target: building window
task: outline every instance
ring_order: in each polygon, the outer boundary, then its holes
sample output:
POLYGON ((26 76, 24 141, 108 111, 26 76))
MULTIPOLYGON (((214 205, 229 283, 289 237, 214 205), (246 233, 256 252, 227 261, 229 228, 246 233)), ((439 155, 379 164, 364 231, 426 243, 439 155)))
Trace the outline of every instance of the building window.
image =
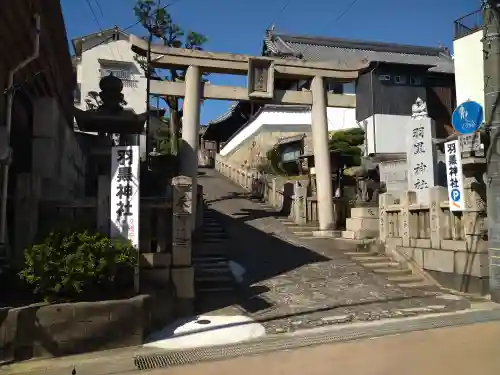
POLYGON ((346 94, 354 94, 356 93, 356 89, 355 82, 351 82, 343 84, 343 93, 346 94))
POLYGON ((419 76, 410 76, 410 85, 418 86, 422 85, 422 78, 419 76))
POLYGON ((114 64, 110 63, 105 65, 101 65, 100 72, 100 77, 102 78, 107 76, 112 75, 122 80, 123 86, 131 88, 138 88, 138 81, 136 80, 132 69, 134 68, 130 65, 126 64, 114 64))
POLYGON ((402 85, 406 84, 406 76, 402 75, 396 75, 394 78, 394 83, 398 85, 402 85))
POLYGON ((391 75, 385 74, 381 74, 383 75, 379 75, 379 81, 391 81, 391 75))
POLYGON ((284 162, 288 162, 297 160, 301 155, 301 151, 296 149, 287 149, 289 150, 285 150, 282 154, 282 161, 284 162))
POLYGON ((138 86, 138 81, 134 80, 122 80, 123 86, 126 87, 133 88, 137 88, 138 86))
POLYGON ((77 86, 74 91, 74 104, 81 104, 81 84, 79 83, 77 83, 77 86))
POLYGON ((333 81, 335 80, 329 80, 331 81, 327 81, 327 92, 333 93, 336 94, 343 94, 343 84, 338 82, 333 81))
POLYGON ((116 67, 104 67, 100 68, 101 78, 107 76, 112 75, 123 80, 130 80, 132 75, 130 71, 130 70, 124 68, 116 67))

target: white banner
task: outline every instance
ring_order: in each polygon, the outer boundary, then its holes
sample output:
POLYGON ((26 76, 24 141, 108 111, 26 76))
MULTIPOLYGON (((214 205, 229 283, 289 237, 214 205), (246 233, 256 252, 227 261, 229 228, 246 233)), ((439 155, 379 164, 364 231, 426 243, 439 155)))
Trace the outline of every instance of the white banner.
POLYGON ((111 225, 110 232, 112 238, 128 238, 137 249, 139 245, 139 177, 140 153, 139 146, 117 146, 112 148, 111 161, 111 195, 110 199, 111 203, 111 225))
POLYGON ((464 203, 463 175, 462 170, 461 155, 460 140, 445 142, 445 155, 447 178, 450 211, 463 211, 465 206, 464 203))

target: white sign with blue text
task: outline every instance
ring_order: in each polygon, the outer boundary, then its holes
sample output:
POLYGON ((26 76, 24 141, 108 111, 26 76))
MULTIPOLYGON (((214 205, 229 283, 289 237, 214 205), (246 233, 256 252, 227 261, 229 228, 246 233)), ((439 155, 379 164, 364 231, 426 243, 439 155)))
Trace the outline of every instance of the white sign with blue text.
POLYGON ((445 156, 447 179, 448 190, 450 210, 453 211, 463 211, 465 206, 464 203, 464 193, 463 184, 461 156, 460 141, 458 140, 445 142, 445 156))

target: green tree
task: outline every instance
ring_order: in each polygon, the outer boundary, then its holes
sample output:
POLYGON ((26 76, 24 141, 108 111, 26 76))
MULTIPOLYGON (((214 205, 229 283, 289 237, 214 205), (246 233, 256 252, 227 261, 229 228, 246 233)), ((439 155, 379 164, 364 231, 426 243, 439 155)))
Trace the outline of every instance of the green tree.
MULTIPOLYGON (((174 22, 169 12, 163 7, 156 7, 156 0, 138 0, 134 8, 134 12, 139 22, 148 32, 150 38, 161 40, 164 45, 169 47, 202 50, 202 46, 207 42, 207 38, 202 34, 192 31, 185 32, 180 26, 174 22)), ((170 96, 161 96, 169 108, 169 115, 171 151, 177 154, 178 136, 180 129, 180 120, 182 116, 179 97, 170 96)), ((170 81, 184 81, 185 77, 186 71, 177 69, 162 70, 148 69, 146 58, 137 56, 137 60, 146 73, 147 79, 151 78, 170 81)))
POLYGON ((344 197, 345 175, 345 170, 344 166, 348 168, 361 165, 362 148, 358 147, 363 144, 365 140, 365 134, 362 128, 354 128, 350 129, 330 132, 329 137, 329 146, 330 150, 340 151, 344 165, 335 171, 333 171, 336 176, 336 186, 335 197, 344 197))
POLYGON ((365 140, 365 133, 360 127, 351 129, 335 131, 330 133, 329 146, 330 150, 336 150, 341 151, 342 157, 344 158, 344 162, 347 167, 357 166, 361 165, 361 160, 362 150, 359 146, 363 144, 365 140))

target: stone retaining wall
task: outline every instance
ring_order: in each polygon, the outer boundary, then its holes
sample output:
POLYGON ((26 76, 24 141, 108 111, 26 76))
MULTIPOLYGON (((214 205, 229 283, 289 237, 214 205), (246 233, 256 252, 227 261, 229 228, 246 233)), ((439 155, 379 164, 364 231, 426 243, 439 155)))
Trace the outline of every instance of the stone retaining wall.
POLYGON ((174 310, 174 302, 171 294, 166 293, 159 295, 141 295, 128 299, 107 301, 52 304, 38 304, 16 308, 5 308, 0 310, 0 363, 16 360, 23 360, 35 357, 54 357, 143 344, 147 335, 154 330, 172 322, 175 317, 174 310))
MULTIPOLYGON (((318 203, 316 196, 309 196, 309 181, 306 176, 301 180, 287 180, 286 177, 280 177, 264 175, 255 170, 251 170, 236 168, 222 159, 220 155, 216 155, 215 164, 215 169, 223 175, 273 206, 281 210, 282 214, 287 216, 297 224, 302 225, 308 223, 317 223, 318 219, 318 203)), ((336 220, 335 227, 338 229, 345 227, 346 218, 349 217, 349 200, 342 198, 334 198, 333 201, 336 220)))
POLYGON ((388 252, 396 251, 408 260, 427 272, 443 285, 463 292, 487 294, 488 290, 489 268, 487 226, 485 204, 477 205, 475 193, 466 190, 466 211, 450 211, 447 188, 434 187, 429 189, 430 205, 416 204, 416 193, 409 191, 403 193, 400 200, 389 193, 382 194, 379 202, 380 214, 379 230, 381 242, 385 244, 388 252))

